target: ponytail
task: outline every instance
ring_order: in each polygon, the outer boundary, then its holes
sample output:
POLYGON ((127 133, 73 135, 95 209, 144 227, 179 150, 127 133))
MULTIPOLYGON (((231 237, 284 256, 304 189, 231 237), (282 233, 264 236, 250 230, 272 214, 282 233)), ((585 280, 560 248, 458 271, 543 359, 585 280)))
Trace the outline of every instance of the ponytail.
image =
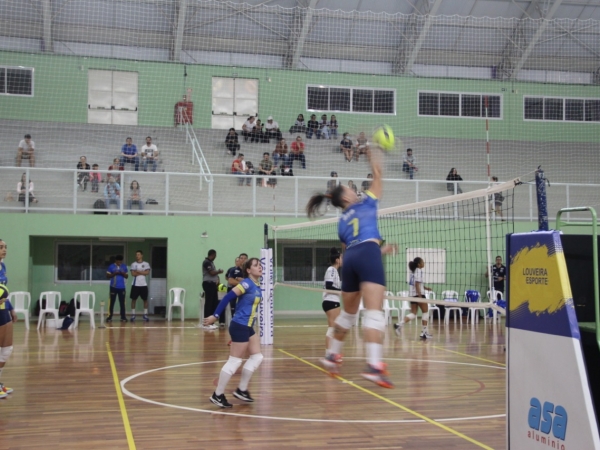
POLYGON ((318 211, 322 203, 327 199, 329 199, 334 207, 343 208, 342 197, 345 189, 343 185, 339 184, 337 186, 326 194, 320 193, 313 195, 309 200, 306 207, 307 216, 310 218, 314 218, 320 215, 318 211))
POLYGON ((423 262, 422 258, 418 257, 417 256, 414 260, 409 262, 408 265, 410 271, 414 273, 420 263, 423 262))

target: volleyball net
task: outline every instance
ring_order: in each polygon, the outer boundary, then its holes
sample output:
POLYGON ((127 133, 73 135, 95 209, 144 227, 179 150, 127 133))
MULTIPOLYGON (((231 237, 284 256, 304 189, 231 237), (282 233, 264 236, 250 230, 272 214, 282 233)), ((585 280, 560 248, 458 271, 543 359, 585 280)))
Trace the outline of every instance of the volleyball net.
MULTIPOLYGON (((409 277, 408 262, 420 256, 425 262, 424 275, 424 285, 431 289, 425 302, 458 307, 473 307, 473 301, 479 301, 482 308, 492 308, 503 311, 495 302, 501 296, 494 288, 493 275, 489 277, 489 270, 498 256, 504 258, 506 251, 506 235, 514 231, 514 194, 522 182, 516 178, 484 189, 391 208, 380 209, 378 213, 379 229, 385 243, 396 245, 398 251, 394 254, 383 256, 387 285, 386 297, 391 300, 406 300, 409 295, 409 277)), ((323 277, 329 265, 329 255, 332 247, 341 248, 337 233, 338 218, 328 218, 313 222, 273 227, 274 237, 275 281, 277 285, 299 290, 324 291, 323 277)))

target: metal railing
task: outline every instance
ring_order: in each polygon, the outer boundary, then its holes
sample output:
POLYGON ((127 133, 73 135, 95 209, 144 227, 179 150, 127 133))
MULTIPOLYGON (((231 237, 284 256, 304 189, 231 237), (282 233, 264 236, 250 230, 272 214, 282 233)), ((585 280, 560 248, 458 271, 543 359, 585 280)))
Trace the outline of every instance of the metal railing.
MULTIPOLYGON (((325 191, 329 177, 272 176, 264 177, 259 175, 237 176, 225 174, 121 171, 112 171, 112 175, 120 177, 118 201, 107 202, 104 208, 93 207, 97 200, 108 201, 104 193, 108 171, 99 171, 103 180, 98 187, 98 192, 91 192, 91 181, 87 182, 87 190, 78 184, 78 169, 56 169, 0 167, 0 189, 8 193, 0 204, 0 212, 24 212, 28 213, 49 212, 78 214, 83 213, 110 213, 125 214, 137 211, 140 205, 135 201, 130 205, 130 184, 135 180, 141 185, 143 213, 155 215, 202 215, 273 216, 303 217, 305 205, 309 197, 316 191, 325 191), (16 186, 24 172, 27 180, 34 180, 36 204, 30 204, 29 195, 24 195, 20 203, 16 186), (276 183, 276 187, 263 187, 262 178, 268 178, 276 183), (204 179, 210 189, 202 190, 197 186, 204 179)), ((444 197, 457 192, 458 184, 453 182, 453 191, 448 192, 447 181, 427 180, 386 179, 384 195, 380 203, 382 208, 444 197)), ((595 205, 600 188, 599 184, 553 183, 548 192, 549 214, 556 214, 560 208, 578 206, 583 203, 595 205)), ((517 220, 534 221, 537 217, 537 206, 535 200, 534 185, 526 185, 515 187, 513 216, 517 220)), ((488 187, 487 181, 475 182, 461 181, 460 186, 465 192, 488 187)), ((337 211, 332 208, 325 215, 335 218, 337 211)), ((367 179, 352 178, 358 186, 367 179)), ((349 178, 338 178, 339 182, 347 184, 349 178)))

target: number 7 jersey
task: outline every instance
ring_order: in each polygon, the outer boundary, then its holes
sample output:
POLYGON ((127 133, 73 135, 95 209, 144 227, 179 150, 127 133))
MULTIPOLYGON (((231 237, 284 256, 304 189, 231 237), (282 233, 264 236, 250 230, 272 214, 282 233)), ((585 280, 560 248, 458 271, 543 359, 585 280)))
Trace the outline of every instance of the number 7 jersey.
POLYGON ((338 235, 341 242, 346 245, 347 249, 355 245, 368 240, 382 240, 381 236, 378 229, 377 221, 378 201, 377 197, 369 191, 365 191, 362 200, 349 206, 343 213, 338 224, 338 235))

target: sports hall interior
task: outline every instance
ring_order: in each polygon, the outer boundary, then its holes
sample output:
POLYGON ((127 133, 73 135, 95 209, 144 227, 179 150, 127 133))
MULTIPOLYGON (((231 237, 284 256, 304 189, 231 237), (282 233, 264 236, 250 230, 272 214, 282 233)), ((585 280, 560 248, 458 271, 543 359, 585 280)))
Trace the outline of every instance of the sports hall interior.
MULTIPOLYGON (((95 292, 96 329, 85 318, 76 329, 61 331, 45 325, 38 329, 35 315, 28 330, 21 319, 15 324, 14 351, 1 376, 16 392, 0 402, 4 425, 0 448, 60 447, 69 449, 134 448, 375 448, 430 449, 505 448, 505 323, 432 323, 433 341, 423 344, 413 323, 399 340, 390 325, 385 337, 385 355, 398 388, 383 392, 356 377, 365 352, 359 326, 352 331, 347 347, 347 370, 341 379, 328 378, 316 364, 324 349, 326 322, 319 293, 278 286, 274 293, 275 343, 262 349, 266 359, 249 387, 257 401, 253 406, 235 404, 231 412, 218 411, 207 401, 228 351, 226 330, 206 331, 198 327, 201 312, 202 262, 211 248, 217 251, 216 267, 227 270, 240 252, 256 257, 264 244, 264 227, 305 222, 304 204, 315 191, 324 190, 333 170, 344 184, 351 180, 360 187, 370 170, 366 158, 346 163, 338 145, 343 133, 369 132, 384 122, 394 130, 399 147, 385 155, 383 208, 449 196, 446 180, 450 168, 458 168, 465 193, 488 187, 490 174, 504 182, 521 176, 525 184, 516 188, 509 218, 511 232, 536 230, 537 209, 531 175, 540 164, 550 179, 548 207, 551 221, 561 207, 597 204, 600 106, 589 121, 525 120, 525 98, 600 99, 600 3, 595 0, 351 0, 142 1, 42 0, 39 7, 15 0, 7 0, 0 13, 0 69, 33 69, 31 95, 0 95, 0 209, 1 237, 8 245, 6 263, 10 290, 31 293, 30 312, 43 291, 59 291, 66 302, 82 290, 95 292), (276 188, 240 185, 230 171, 234 157, 227 152, 222 118, 214 113, 215 79, 253 81, 257 117, 273 116, 289 144, 299 135, 288 131, 298 115, 323 114, 308 107, 308 87, 351 87, 394 92, 394 113, 334 111, 340 124, 337 139, 306 139, 306 170, 296 160, 293 177, 279 177, 276 188), (59 280, 59 249, 71 245, 120 250, 130 265, 139 249, 162 273, 151 283, 150 324, 111 324, 99 329, 100 310, 108 305, 108 283, 87 273, 78 281, 59 280), (143 216, 125 208, 125 202, 109 214, 95 214, 93 204, 102 194, 78 188, 76 164, 83 155, 105 173, 128 136, 140 148, 149 135, 160 151, 158 172, 135 172, 130 164, 122 174, 123 194, 134 179, 140 183, 146 200, 143 216), (135 124, 90 123, 89 71, 137 73, 135 124), (501 116, 490 118, 487 134, 485 117, 436 117, 420 113, 420 93, 499 96, 501 116), (160 307, 168 307, 171 287, 187 290, 183 315, 166 322, 160 307), (17 146, 27 133, 36 143, 36 163, 16 167, 17 146), (35 184, 36 204, 18 202, 16 187, 24 172, 35 184), (412 180, 402 169, 406 148, 413 148, 419 169, 412 180), (183 100, 193 104, 193 123, 178 123, 176 105, 183 100), (507 59, 519 65, 520 74, 499 73, 507 59), (522 37, 520 53, 511 49, 514 34, 522 37)), ((240 150, 255 166, 276 144, 244 142, 238 117, 228 117, 240 135, 240 150)), ((476 290, 486 291, 485 265, 473 265, 469 271, 480 273, 476 290)), ((450 233, 442 222, 436 233, 450 233)), ((447 287, 435 285, 438 296, 447 287)), ((337 217, 333 208, 324 217, 337 217)), ((466 243, 451 241, 448 248, 466 243)))

